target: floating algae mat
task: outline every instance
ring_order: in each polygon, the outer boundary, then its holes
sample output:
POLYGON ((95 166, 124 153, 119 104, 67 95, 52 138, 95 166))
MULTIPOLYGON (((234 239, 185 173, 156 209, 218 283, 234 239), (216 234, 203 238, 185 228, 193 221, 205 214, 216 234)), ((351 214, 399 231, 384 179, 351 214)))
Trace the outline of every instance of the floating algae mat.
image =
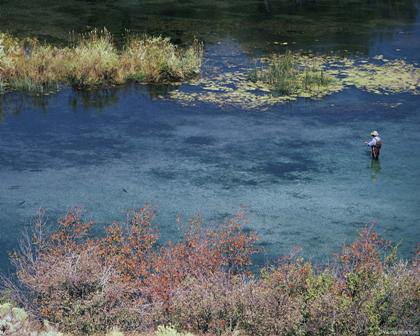
POLYGON ((276 84, 282 78, 274 78, 276 73, 272 74, 273 64, 279 60, 276 56, 268 59, 261 59, 255 62, 262 65, 254 67, 229 67, 226 72, 218 68, 199 79, 182 86, 170 93, 170 97, 180 101, 185 104, 192 104, 199 102, 216 104, 221 106, 229 105, 247 109, 264 108, 277 104, 291 101, 301 98, 319 99, 327 95, 341 91, 347 87, 353 86, 359 89, 378 94, 405 93, 420 94, 420 68, 415 64, 408 63, 403 60, 395 60, 389 61, 381 56, 377 56, 371 59, 358 59, 342 58, 335 56, 318 56, 294 54, 292 61, 294 65, 294 73, 289 77, 288 90, 278 90, 276 84))
POLYGON ((382 65, 367 63, 363 63, 351 66, 343 70, 339 70, 339 74, 344 76, 343 81, 345 85, 353 85, 360 89, 379 94, 400 93, 406 92, 414 94, 419 94, 420 80, 420 68, 416 67, 412 64, 407 63, 402 60, 387 61, 386 59, 382 65))

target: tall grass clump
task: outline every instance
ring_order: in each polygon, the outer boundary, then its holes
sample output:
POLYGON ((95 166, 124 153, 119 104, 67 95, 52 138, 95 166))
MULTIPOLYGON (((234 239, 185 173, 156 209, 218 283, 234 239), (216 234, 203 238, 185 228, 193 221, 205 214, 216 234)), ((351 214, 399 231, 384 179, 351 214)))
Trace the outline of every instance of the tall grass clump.
POLYGON ((195 41, 191 47, 181 50, 176 46, 170 42, 169 38, 157 37, 145 37, 129 37, 125 48, 122 55, 122 63, 129 77, 137 81, 156 82, 167 82, 183 80, 187 79, 199 73, 203 53, 202 46, 199 42, 195 41))
POLYGON ((300 55, 287 51, 285 54, 271 57, 266 67, 255 70, 251 76, 254 81, 259 81, 265 84, 275 93, 282 95, 290 95, 302 93, 315 93, 324 89, 333 83, 334 79, 330 76, 326 74, 321 65, 311 62, 309 64, 301 59, 300 55))
POLYGON ((67 73, 68 52, 67 49, 61 49, 40 43, 37 39, 29 39, 19 40, 6 34, 0 34, 0 43, 2 51, 0 54, 0 78, 5 89, 15 89, 33 92, 42 93, 56 89, 61 82, 65 81, 67 73))
POLYGON ((318 266, 296 254, 284 257, 275 265, 262 269, 257 277, 248 271, 252 254, 256 252, 256 236, 242 231, 243 214, 224 222, 218 229, 203 229, 199 219, 191 220, 180 242, 157 245, 158 234, 152 223, 154 214, 149 207, 130 214, 125 223, 115 223, 106 227, 103 236, 95 237, 90 232, 94 222, 82 220, 79 212, 73 211, 60 220, 55 232, 47 233, 42 215, 35 220, 33 233, 23 240, 19 251, 12 254, 12 261, 17 270, 15 282, 5 282, 10 298, 24 307, 33 316, 50 321, 73 335, 105 334, 109 329, 124 332, 147 332, 158 329, 158 334, 176 335, 178 329, 196 334, 261 336, 270 335, 376 335, 405 333, 416 334, 420 326, 420 273, 418 257, 410 261, 397 260, 396 247, 382 239, 370 228, 362 229, 354 243, 345 246, 331 264, 318 266))
POLYGON ((297 86, 297 75, 298 73, 294 58, 291 52, 288 52, 283 55, 279 56, 273 58, 269 64, 267 69, 263 71, 256 72, 256 79, 262 81, 266 83, 275 91, 281 94, 290 94, 295 91, 295 89, 297 86))
POLYGON ((201 43, 194 42, 192 47, 184 49, 179 48, 171 43, 169 39, 160 37, 129 37, 125 46, 120 49, 117 48, 110 33, 106 29, 99 31, 95 30, 81 36, 70 46, 60 48, 41 42, 35 38, 17 39, 8 34, 0 33, 0 92, 13 89, 39 93, 45 93, 58 89, 60 85, 71 85, 80 88, 122 84, 130 80, 134 80, 143 82, 158 83, 182 81, 197 75, 200 71, 203 47, 201 43))
POLYGON ((120 56, 113 42, 112 36, 107 30, 99 31, 94 30, 87 34, 81 36, 76 46, 72 48, 68 60, 67 69, 68 77, 73 85, 80 87, 89 86, 97 86, 102 84, 113 83, 118 84, 123 83, 126 79, 119 65, 120 56))

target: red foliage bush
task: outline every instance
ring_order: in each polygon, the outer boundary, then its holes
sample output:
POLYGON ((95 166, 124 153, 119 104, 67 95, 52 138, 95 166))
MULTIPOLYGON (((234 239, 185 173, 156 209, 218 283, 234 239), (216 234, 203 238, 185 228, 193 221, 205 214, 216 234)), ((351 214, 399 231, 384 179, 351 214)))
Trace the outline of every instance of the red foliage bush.
POLYGON ((65 331, 83 335, 103 332, 116 326, 126 331, 152 330, 161 324, 171 324, 181 329, 214 335, 240 334, 245 335, 373 335, 397 333, 402 330, 415 333, 419 329, 420 289, 420 275, 418 257, 411 263, 396 260, 396 248, 380 238, 371 228, 363 229, 354 243, 344 246, 335 264, 318 269, 297 255, 286 257, 275 267, 261 270, 260 277, 247 272, 255 249, 256 236, 242 231, 243 213, 227 221, 217 229, 203 229, 199 219, 192 219, 181 240, 157 247, 158 233, 151 224, 155 214, 148 206, 137 211, 130 213, 125 223, 116 222, 106 228, 102 236, 91 236, 93 221, 83 222, 78 211, 71 212, 59 221, 57 230, 50 234, 45 231, 42 213, 35 222, 33 236, 25 236, 19 252, 12 254, 19 286, 12 285, 13 295, 37 316, 58 324, 65 331))
POLYGON ((35 233, 32 238, 27 238, 19 253, 13 253, 12 259, 17 271, 17 278, 27 292, 25 306, 34 310, 41 317, 62 325, 64 330, 82 333, 103 331, 112 326, 119 326, 125 329, 145 329, 159 322, 169 321, 173 308, 172 302, 174 294, 187 277, 208 277, 218 272, 240 273, 245 271, 251 260, 251 255, 255 250, 256 235, 243 233, 240 228, 241 214, 227 221, 217 230, 202 230, 198 221, 192 220, 183 240, 157 248, 156 244, 158 235, 152 224, 154 214, 150 207, 144 207, 138 211, 131 213, 124 224, 116 222, 105 228, 105 234, 100 237, 91 237, 90 232, 94 222, 83 222, 78 211, 70 212, 58 222, 58 229, 50 235, 45 235, 42 216, 35 223, 35 233))

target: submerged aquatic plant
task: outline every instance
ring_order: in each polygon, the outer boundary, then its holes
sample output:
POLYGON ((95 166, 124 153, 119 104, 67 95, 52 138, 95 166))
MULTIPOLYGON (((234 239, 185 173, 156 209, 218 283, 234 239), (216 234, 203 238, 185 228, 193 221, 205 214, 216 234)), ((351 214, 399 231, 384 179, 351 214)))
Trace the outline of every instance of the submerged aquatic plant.
POLYGON ((379 94, 384 94, 408 92, 412 94, 420 94, 420 69, 413 64, 408 63, 403 60, 395 60, 389 61, 380 56, 376 56, 376 59, 382 61, 382 63, 377 64, 367 63, 353 64, 353 65, 341 71, 341 75, 344 76, 344 81, 346 85, 351 85, 369 92, 379 94))
POLYGON ((120 51, 116 46, 110 33, 105 29, 100 31, 94 30, 79 37, 73 46, 59 48, 41 42, 34 38, 18 39, 8 34, 0 33, 0 92, 10 89, 15 89, 38 93, 46 93, 58 89, 61 84, 70 84, 76 87, 90 87, 95 86, 121 84, 129 80, 133 80, 156 83, 181 81, 199 74, 203 52, 202 43, 196 42, 189 48, 181 49, 171 43, 168 38, 144 36, 128 38, 126 45, 120 51))

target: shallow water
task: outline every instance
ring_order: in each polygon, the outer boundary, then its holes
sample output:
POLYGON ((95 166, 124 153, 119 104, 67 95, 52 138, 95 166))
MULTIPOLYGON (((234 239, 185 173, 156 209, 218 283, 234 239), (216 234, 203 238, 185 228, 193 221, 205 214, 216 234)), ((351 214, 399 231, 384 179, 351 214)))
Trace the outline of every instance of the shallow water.
MULTIPOLYGON (((200 213, 210 225, 246 207, 249 221, 248 228, 257 231, 266 253, 256 261, 263 263, 289 251, 295 245, 301 246, 305 256, 323 259, 338 251, 340 245, 353 239, 361 227, 373 223, 386 238, 401 242, 401 255, 407 257, 412 254, 419 239, 420 205, 420 107, 418 95, 401 94, 388 96, 371 94, 355 89, 348 89, 318 101, 301 99, 296 102, 275 106, 266 111, 246 110, 202 104, 187 106, 158 98, 171 88, 131 85, 94 92, 76 92, 68 88, 48 97, 31 97, 15 93, 0 98, 0 270, 8 269, 7 252, 15 247, 20 233, 39 207, 47 208, 51 222, 73 207, 82 207, 87 217, 104 224, 117 219, 124 220, 126 211, 150 203, 158 210, 156 222, 161 229, 163 240, 177 237, 176 215, 181 213, 184 218, 200 213), (380 162, 372 162, 364 142, 372 129, 378 129, 385 142, 380 162)), ((296 48, 361 52, 367 55, 383 54, 390 58, 402 56, 418 63, 420 30, 416 7, 409 1, 397 14, 378 11, 378 3, 371 5, 370 20, 344 15, 346 9, 327 2, 291 8, 272 1, 274 16, 252 15, 247 7, 236 15, 232 7, 218 4, 219 14, 212 19, 196 8, 192 15, 188 10, 181 16, 179 6, 164 1, 154 17, 152 2, 145 2, 145 13, 162 21, 177 22, 184 17, 178 36, 191 32, 184 27, 189 22, 198 36, 207 37, 205 71, 218 66, 226 58, 237 65, 249 62, 248 53, 265 53, 280 47, 271 42, 279 39, 279 32, 272 36, 268 32, 270 22, 280 22, 279 15, 296 15, 313 30, 315 17, 323 21, 339 13, 356 26, 381 21, 379 25, 371 24, 362 31, 335 30, 320 35, 323 41, 315 43, 318 32, 292 33, 286 34, 290 40, 297 38, 296 48), (233 25, 248 23, 253 27, 260 26, 259 34, 240 34, 240 29, 218 27, 222 18, 233 25), (211 34, 194 20, 209 22, 220 29, 211 34)), ((39 31, 46 29, 27 13, 25 26, 22 16, 6 22, 15 24, 17 32, 39 31)), ((56 16, 56 39, 74 23, 67 13, 66 20, 56 16)), ((11 13, 17 9, 7 0, 0 3, 11 13)), ((137 30, 147 26, 152 33, 157 26, 131 23, 137 30)), ((68 10, 77 10, 79 2, 68 2, 68 10)), ((61 1, 55 1, 52 11, 57 11, 61 1)), ((133 13, 141 13, 136 5, 132 5, 133 13)), ((111 9, 111 23, 117 22, 111 9)), ((100 6, 90 2, 88 6, 100 6)))

